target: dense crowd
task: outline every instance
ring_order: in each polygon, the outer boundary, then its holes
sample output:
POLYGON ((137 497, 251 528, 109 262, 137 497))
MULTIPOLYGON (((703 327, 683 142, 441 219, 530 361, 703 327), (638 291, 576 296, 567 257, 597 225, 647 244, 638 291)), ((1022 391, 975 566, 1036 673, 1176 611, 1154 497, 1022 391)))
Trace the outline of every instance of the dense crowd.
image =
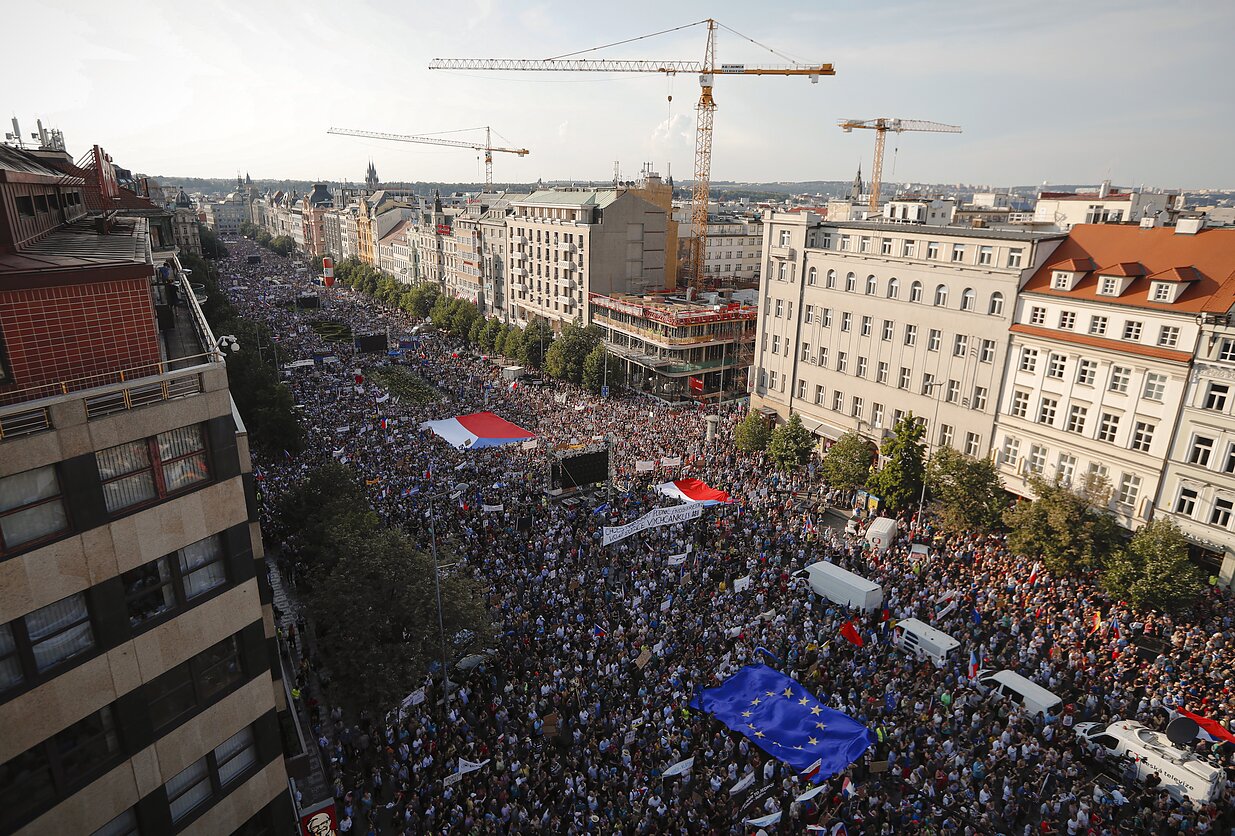
MULTIPOLYGON (((676 407, 639 396, 599 398, 569 386, 507 385, 499 364, 431 332, 399 358, 354 354, 351 345, 325 342, 287 301, 312 286, 312 276, 266 252, 260 266, 244 262, 257 248, 239 241, 221 266, 222 284, 242 313, 273 329, 283 363, 333 351, 340 362, 290 371, 287 380, 310 436, 306 453, 262 464, 264 514, 295 481, 323 461, 342 459, 364 480, 375 510, 428 548, 427 497, 455 492, 457 500, 436 503, 436 530, 489 595, 495 632, 484 664, 450 674, 459 686, 442 710, 437 689, 415 706, 375 706, 355 717, 325 703, 313 715, 313 732, 333 781, 343 830, 359 833, 740 833, 756 831, 746 820, 782 811, 767 833, 846 826, 849 833, 1235 833, 1232 790, 1204 805, 1108 777, 1081 748, 1072 728, 1078 721, 1134 719, 1161 730, 1178 704, 1223 721, 1235 714, 1235 613, 1226 594, 1213 589, 1185 619, 1131 610, 1082 578, 1057 578, 1008 551, 999 537, 936 537, 928 522, 902 518, 899 542, 881 556, 852 535, 825 524, 824 504, 848 505, 809 469, 784 476, 762 457, 736 452, 731 435, 742 413, 727 407, 676 407), (812 688, 822 701, 871 727, 878 742, 810 801, 795 801, 809 787, 779 762, 686 704, 693 694, 757 660, 772 664, 812 688), (543 490, 548 457, 558 445, 586 443, 612 436, 616 490, 581 503, 549 502, 543 490), (657 483, 690 475, 731 493, 733 503, 707 509, 698 521, 654 530, 602 548, 601 526, 624 523, 669 500, 651 489, 657 483), (537 434, 539 443, 460 452, 417 428, 422 422, 488 408, 537 434), (883 585, 885 610, 851 613, 817 596, 795 572, 825 558, 883 585), (1066 698, 1059 716, 1035 717, 1009 701, 984 698, 968 675, 971 652, 986 668, 1015 670, 1066 698), (889 641, 889 626, 912 616, 958 638, 963 651, 942 668, 906 653, 889 641), (424 405, 400 401, 354 371, 385 363, 404 365, 437 388, 442 398, 424 405), (661 777, 664 770, 691 756, 695 766, 684 775, 661 777), (928 554, 910 554, 910 530, 932 544, 928 554), (852 618, 863 640, 860 647, 838 635, 852 618), (706 439, 707 412, 720 416, 715 439, 706 439), (462 760, 485 765, 456 779, 462 760), (734 580, 748 576, 750 587, 735 593, 734 580)), ((318 313, 365 332, 411 335, 410 317, 336 285, 318 313)), ((1199 742, 1197 752, 1231 770, 1232 748, 1199 742)), ((275 548, 294 572, 297 542, 292 536, 275 548)), ((333 670, 334 684, 345 686, 351 671, 333 670)), ((318 687, 306 662, 303 687, 318 687)))

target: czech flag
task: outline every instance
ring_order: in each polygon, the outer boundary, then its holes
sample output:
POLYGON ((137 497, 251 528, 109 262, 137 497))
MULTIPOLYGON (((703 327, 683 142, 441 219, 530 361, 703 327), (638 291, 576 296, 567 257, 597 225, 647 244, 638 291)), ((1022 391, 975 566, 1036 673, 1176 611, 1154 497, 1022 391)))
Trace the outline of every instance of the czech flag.
POLYGON ((728 493, 711 488, 699 479, 690 478, 660 484, 656 488, 657 492, 687 503, 697 503, 707 506, 730 502, 730 497, 728 493))
POLYGON ((508 444, 534 439, 534 434, 507 421, 491 412, 478 412, 453 418, 422 423, 419 428, 430 430, 457 449, 477 449, 508 444))
POLYGON ((851 798, 855 794, 856 790, 852 782, 848 776, 843 779, 841 790, 842 795, 846 798, 851 798))
POLYGON ((976 652, 971 651, 969 663, 968 675, 971 680, 976 679, 981 663, 979 656, 976 652))
POLYGON ((607 632, 598 625, 594 624, 593 633, 593 638, 604 638, 607 636, 607 632))
POLYGON ((1235 735, 1217 721, 1191 712, 1181 707, 1177 709, 1179 715, 1184 716, 1195 721, 1200 727, 1199 736, 1204 738, 1213 743, 1222 743, 1235 744, 1235 735))

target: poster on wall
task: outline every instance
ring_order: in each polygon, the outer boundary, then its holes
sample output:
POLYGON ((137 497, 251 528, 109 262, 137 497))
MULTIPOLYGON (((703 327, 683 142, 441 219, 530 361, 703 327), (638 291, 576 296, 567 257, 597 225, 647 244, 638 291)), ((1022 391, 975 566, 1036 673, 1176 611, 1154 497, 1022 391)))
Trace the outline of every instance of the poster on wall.
POLYGON ((338 830, 337 814, 334 799, 321 803, 312 808, 302 811, 300 819, 300 830, 301 836, 337 836, 338 830))

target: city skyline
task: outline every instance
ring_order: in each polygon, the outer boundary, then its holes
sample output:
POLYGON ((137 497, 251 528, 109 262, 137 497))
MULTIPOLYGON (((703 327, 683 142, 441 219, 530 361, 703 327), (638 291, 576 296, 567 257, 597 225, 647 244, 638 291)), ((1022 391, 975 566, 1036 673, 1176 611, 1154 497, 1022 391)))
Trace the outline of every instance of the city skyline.
MULTIPOLYGON (((837 119, 903 116, 962 125, 961 135, 908 134, 888 140, 885 180, 1010 185, 1115 182, 1123 185, 1186 189, 1235 187, 1235 164, 1222 154, 1221 137, 1235 127, 1235 114, 1221 108, 1221 37, 1235 22, 1235 10, 1216 3, 1194 4, 1186 17, 1171 8, 1147 3, 1036 4, 1032 9, 1008 6, 984 19, 959 2, 835 3, 823 9, 783 3, 754 16, 738 3, 688 4, 665 11, 648 3, 586 10, 550 2, 512 8, 491 2, 464 3, 439 16, 427 5, 362 4, 344 9, 318 5, 148 7, 121 1, 104 9, 52 3, 15 11, 18 29, 57 32, 74 47, 50 65, 34 39, 15 42, 0 62, 7 77, 23 79, 3 102, 29 135, 36 117, 62 130, 74 156, 100 143, 125 167, 166 176, 228 177, 238 169, 265 178, 356 180, 371 157, 384 181, 480 182, 484 171, 476 152, 326 135, 331 126, 405 134, 443 132, 490 123, 498 140, 532 150, 527 158, 498 154, 494 166, 495 182, 610 179, 615 159, 628 179, 646 162, 682 181, 693 177, 694 109, 698 86, 694 76, 429 71, 428 62, 437 57, 550 57, 689 23, 707 15, 802 62, 833 62, 838 74, 814 84, 795 78, 720 78, 712 170, 714 180, 761 182, 849 179, 858 164, 868 174, 873 142, 869 132, 842 133, 837 119), (114 104, 135 90, 144 91, 142 120, 114 104), (1166 153, 1164 134, 1181 153, 1166 153)), ((594 53, 593 57, 698 60, 705 32, 697 26, 594 53)), ((718 62, 782 63, 780 58, 724 29, 718 35, 718 62)))

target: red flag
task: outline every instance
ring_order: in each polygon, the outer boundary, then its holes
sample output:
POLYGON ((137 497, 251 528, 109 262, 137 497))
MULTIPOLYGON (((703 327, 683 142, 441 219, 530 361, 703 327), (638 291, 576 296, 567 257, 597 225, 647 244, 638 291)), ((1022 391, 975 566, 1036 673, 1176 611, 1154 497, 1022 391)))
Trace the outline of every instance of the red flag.
POLYGON ((858 647, 864 647, 864 641, 852 620, 848 620, 840 629, 840 635, 852 644, 858 647))
POLYGON ((1235 744, 1235 735, 1217 721, 1194 713, 1180 707, 1177 712, 1183 716, 1193 720, 1200 726, 1202 736, 1215 743, 1224 742, 1235 744))

